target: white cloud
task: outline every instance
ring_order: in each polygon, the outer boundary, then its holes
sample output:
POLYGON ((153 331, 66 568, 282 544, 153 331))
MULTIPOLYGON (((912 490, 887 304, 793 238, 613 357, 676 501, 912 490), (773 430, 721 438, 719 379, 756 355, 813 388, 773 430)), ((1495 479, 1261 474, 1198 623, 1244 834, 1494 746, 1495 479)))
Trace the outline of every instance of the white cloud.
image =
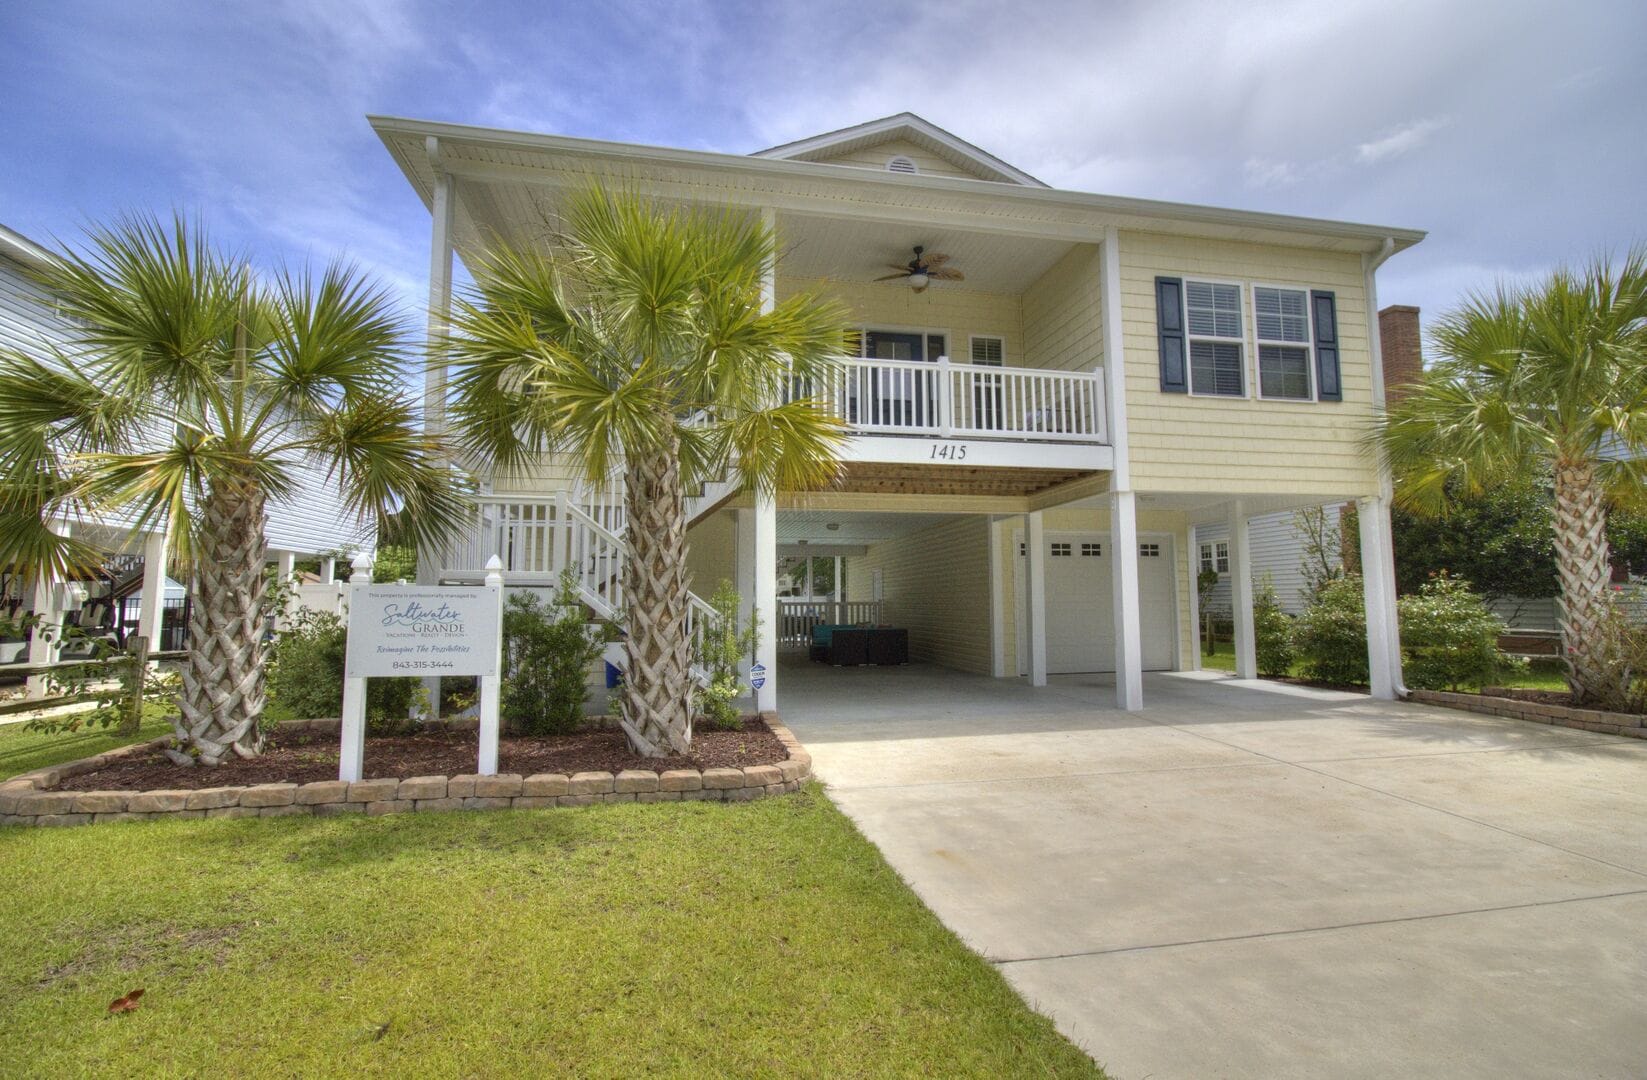
POLYGON ((1448 122, 1444 117, 1417 121, 1398 128, 1386 135, 1373 141, 1359 144, 1356 150, 1358 160, 1369 164, 1410 153, 1424 145, 1433 134, 1447 126, 1448 122))

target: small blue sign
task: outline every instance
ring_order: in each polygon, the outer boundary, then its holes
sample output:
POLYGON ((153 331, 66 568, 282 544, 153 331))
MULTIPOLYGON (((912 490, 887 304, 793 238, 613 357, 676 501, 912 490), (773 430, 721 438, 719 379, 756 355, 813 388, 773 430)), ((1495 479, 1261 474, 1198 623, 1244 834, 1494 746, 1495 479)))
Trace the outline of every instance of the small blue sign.
POLYGON ((755 663, 750 670, 750 683, 753 689, 759 690, 763 687, 766 681, 766 668, 761 663, 755 663))

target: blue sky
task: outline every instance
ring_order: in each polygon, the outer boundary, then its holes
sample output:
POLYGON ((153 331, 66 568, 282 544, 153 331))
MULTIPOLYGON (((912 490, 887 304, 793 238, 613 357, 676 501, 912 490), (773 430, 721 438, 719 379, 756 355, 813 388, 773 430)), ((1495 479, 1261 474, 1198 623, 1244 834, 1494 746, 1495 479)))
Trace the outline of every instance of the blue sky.
POLYGON ((414 0, 271 0, 259 4, 8 0, 0 6, 0 128, 7 154, 0 176, 0 222, 38 239, 72 238, 84 223, 127 209, 200 209, 222 239, 272 261, 346 253, 378 272, 414 304, 426 273, 427 216, 363 119, 371 112, 741 153, 908 108, 1059 187, 1423 228, 1431 238, 1380 273, 1381 303, 1417 303, 1432 315, 1472 289, 1647 239, 1647 63, 1647 4, 1636 2, 1308 2, 833 3, 439 3, 414 0))

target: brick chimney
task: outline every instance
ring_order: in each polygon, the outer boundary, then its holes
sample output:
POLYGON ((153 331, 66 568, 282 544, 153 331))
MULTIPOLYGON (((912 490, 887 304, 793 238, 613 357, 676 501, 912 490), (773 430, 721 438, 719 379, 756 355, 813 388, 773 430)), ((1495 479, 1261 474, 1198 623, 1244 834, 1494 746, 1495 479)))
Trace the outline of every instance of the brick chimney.
POLYGON ((1394 400, 1399 395, 1398 387, 1416 382, 1422 372, 1421 338, 1418 306, 1392 305, 1380 310, 1378 314, 1380 335, 1382 344, 1382 361, 1387 400, 1394 400))

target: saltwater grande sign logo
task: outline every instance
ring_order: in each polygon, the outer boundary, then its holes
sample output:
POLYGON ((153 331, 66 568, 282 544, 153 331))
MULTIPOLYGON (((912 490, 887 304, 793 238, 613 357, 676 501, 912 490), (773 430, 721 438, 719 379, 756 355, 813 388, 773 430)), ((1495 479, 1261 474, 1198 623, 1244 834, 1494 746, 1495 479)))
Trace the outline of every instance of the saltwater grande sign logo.
POLYGON ((385 607, 381 623, 385 627, 410 628, 413 632, 423 634, 445 634, 462 633, 464 621, 462 612, 453 608, 444 600, 432 608, 425 607, 419 600, 411 600, 403 607, 392 603, 385 607))
POLYGON ((357 677, 475 675, 497 675, 497 641, 500 630, 497 597, 484 587, 375 585, 357 586, 351 601, 347 658, 349 674, 357 677))

